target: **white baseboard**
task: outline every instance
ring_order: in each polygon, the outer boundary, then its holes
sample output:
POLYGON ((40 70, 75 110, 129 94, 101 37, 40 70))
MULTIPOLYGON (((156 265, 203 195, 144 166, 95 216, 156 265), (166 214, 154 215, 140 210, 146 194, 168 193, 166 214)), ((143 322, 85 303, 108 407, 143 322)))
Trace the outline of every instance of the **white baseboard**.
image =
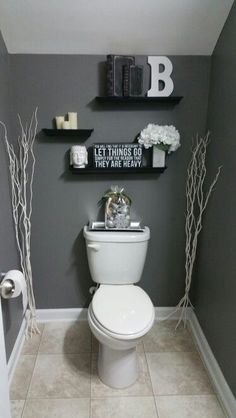
MULTIPOLYGON (((181 312, 174 307, 155 307, 155 320, 163 321, 164 320, 178 320, 179 318, 179 312, 181 312)), ((187 308, 187 318, 189 318, 191 314, 192 310, 192 308, 187 308)))
POLYGON ((26 321, 24 317, 17 337, 12 351, 7 364, 9 386, 10 386, 12 378, 14 374, 15 368, 17 364, 20 355, 25 339, 26 321))
POLYGON ((87 318, 87 309, 85 308, 72 308, 66 309, 37 309, 36 314, 38 322, 44 323, 48 322, 61 321, 67 321, 86 320, 87 318))
MULTIPOLYGON (((39 322, 44 323, 52 321, 64 321, 83 320, 87 320, 87 308, 74 308, 70 309, 37 309, 37 318, 39 322)), ((167 319, 174 320, 179 319, 179 313, 175 312, 175 308, 169 307, 155 307, 155 320, 163 320, 167 319)), ((191 315, 191 308, 188 308, 188 312, 187 316, 191 315)))
POLYGON ((236 400, 230 388, 227 383, 223 374, 210 347, 200 325, 196 316, 193 310, 189 316, 189 327, 198 350, 214 386, 217 396, 222 406, 226 413, 229 418, 236 418, 236 400))
MULTIPOLYGON (((229 418, 236 418, 236 400, 229 387, 217 362, 204 334, 195 314, 191 308, 188 308, 188 312, 187 314, 189 327, 198 350, 216 390, 217 395, 221 404, 229 418)), ((44 323, 58 321, 64 321, 87 320, 87 308, 76 308, 74 309, 37 309, 37 316, 38 322, 44 323)), ((25 338, 26 321, 24 319, 10 357, 8 363, 8 371, 9 381, 11 381, 25 338)), ((178 311, 173 314, 174 308, 172 307, 159 307, 155 309, 155 316, 156 320, 162 320, 169 319, 175 320, 179 318, 178 311)))

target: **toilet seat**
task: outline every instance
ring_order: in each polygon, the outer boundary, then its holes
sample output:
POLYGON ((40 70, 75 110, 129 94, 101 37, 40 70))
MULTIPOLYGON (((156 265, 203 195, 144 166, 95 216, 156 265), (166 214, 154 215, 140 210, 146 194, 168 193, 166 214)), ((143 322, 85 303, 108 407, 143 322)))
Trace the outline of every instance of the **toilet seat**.
POLYGON ((152 326, 154 319, 154 307, 149 297, 144 290, 137 286, 133 285, 101 285, 93 297, 90 307, 90 315, 96 326, 105 332, 111 337, 119 339, 129 339, 138 338, 146 333, 152 326))

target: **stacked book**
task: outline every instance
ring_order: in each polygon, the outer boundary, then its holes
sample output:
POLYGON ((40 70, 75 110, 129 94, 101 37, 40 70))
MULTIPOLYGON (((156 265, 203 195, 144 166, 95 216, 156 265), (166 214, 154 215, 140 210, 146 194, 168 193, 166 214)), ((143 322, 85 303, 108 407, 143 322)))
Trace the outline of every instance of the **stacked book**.
POLYGON ((107 55, 107 96, 142 96, 143 92, 143 66, 135 65, 135 59, 133 56, 107 55))

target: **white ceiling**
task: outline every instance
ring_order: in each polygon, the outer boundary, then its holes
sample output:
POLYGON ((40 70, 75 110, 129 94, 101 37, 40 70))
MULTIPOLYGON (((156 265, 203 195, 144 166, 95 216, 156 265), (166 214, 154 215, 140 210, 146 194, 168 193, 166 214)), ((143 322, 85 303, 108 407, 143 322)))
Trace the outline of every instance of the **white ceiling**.
POLYGON ((9 53, 86 54, 136 54, 153 55, 157 54, 174 55, 211 55, 234 0, 68 0, 0 0, 0 27, 8 49, 9 53))

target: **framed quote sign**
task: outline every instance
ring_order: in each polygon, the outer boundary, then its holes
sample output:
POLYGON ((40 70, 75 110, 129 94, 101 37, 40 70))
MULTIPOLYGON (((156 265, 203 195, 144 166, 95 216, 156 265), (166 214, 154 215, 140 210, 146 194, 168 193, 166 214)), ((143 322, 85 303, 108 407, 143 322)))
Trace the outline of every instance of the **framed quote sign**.
POLYGON ((142 167, 142 146, 139 144, 120 143, 116 144, 104 144, 93 144, 93 168, 105 168, 109 169, 114 168, 124 169, 131 168, 138 168, 142 167))

